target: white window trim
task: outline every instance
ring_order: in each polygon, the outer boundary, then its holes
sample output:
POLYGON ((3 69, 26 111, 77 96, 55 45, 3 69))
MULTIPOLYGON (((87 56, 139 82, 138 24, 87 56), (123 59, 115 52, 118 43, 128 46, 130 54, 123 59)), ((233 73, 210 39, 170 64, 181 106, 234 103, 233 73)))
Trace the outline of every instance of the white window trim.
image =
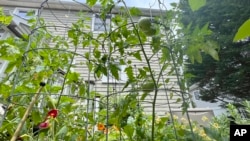
POLYGON ((3 60, 0 60, 0 64, 1 62, 0 67, 0 74, 4 74, 6 67, 7 69, 8 62, 3 60))
POLYGON ((120 68, 119 74, 120 80, 116 80, 112 75, 110 71, 109 75, 109 79, 108 81, 108 77, 104 75, 102 77, 102 83, 114 83, 121 84, 126 83, 127 79, 128 79, 126 74, 125 71, 126 65, 120 65, 118 64, 120 68))
POLYGON ((35 16, 36 15, 38 14, 38 10, 36 9, 26 8, 21 8, 19 7, 15 8, 15 10, 13 12, 14 15, 20 18, 26 20, 28 20, 33 17, 27 18, 29 17, 23 17, 18 14, 21 10, 22 11, 28 12, 32 10, 36 11, 35 12, 35 16))
POLYGON ((5 39, 6 35, 6 31, 2 28, 0 28, 0 39, 5 39))
MULTIPOLYGON (((57 86, 62 87, 62 86, 64 79, 64 75, 60 74, 57 74, 58 76, 55 81, 54 80, 53 86, 57 86)), ((64 87, 63 93, 61 94, 68 94, 70 91, 70 85, 65 84, 64 87)), ((54 95, 53 99, 54 98, 57 98, 58 95, 54 95)), ((61 91, 60 89, 59 94, 61 91)))
MULTIPOLYGON (((92 31, 96 33, 101 33, 106 31, 104 30, 95 30, 95 26, 96 16, 100 15, 98 14, 93 14, 92 19, 92 31)), ((107 16, 106 23, 104 24, 108 23, 109 20, 109 24, 107 24, 106 29, 107 27, 107 31, 108 31, 112 28, 110 27, 112 22, 111 23, 112 14, 108 15, 107 16)))
POLYGON ((200 98, 197 98, 197 94, 199 96, 200 95, 200 91, 199 90, 195 90, 194 92, 193 90, 193 94, 194 100, 198 101, 202 101, 201 100, 200 98))

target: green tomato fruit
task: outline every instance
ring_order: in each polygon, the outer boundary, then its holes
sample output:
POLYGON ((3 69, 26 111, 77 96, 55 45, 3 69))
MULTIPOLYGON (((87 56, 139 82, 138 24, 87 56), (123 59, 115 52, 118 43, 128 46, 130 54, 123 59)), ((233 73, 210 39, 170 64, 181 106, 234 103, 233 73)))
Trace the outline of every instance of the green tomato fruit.
POLYGON ((144 84, 141 86, 141 90, 145 93, 149 93, 153 91, 154 89, 154 83, 150 81, 151 82, 148 82, 144 84))
POLYGON ((139 29, 143 31, 143 32, 149 30, 151 28, 152 24, 151 19, 149 18, 141 18, 138 22, 139 29))
POLYGON ((157 31, 153 24, 152 25, 152 20, 149 18, 141 18, 138 22, 139 29, 143 32, 146 34, 144 35, 151 36, 155 35, 157 31))
POLYGON ((150 28, 149 30, 145 31, 144 30, 145 35, 150 36, 152 36, 156 34, 157 30, 154 28, 150 28))

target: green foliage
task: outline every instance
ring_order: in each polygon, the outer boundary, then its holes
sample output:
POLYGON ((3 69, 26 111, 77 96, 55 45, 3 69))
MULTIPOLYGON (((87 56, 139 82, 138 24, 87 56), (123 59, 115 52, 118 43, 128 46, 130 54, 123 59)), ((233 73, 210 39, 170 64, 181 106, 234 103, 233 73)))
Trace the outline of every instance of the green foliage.
POLYGON ((137 8, 135 7, 133 7, 129 9, 131 15, 133 16, 137 16, 141 15, 141 11, 137 8))
POLYGON ((91 6, 94 6, 98 0, 87 0, 87 4, 91 6))
POLYGON ((234 37, 233 41, 236 42, 236 41, 245 39, 250 36, 250 33, 248 32, 250 29, 250 19, 249 19, 243 23, 238 30, 234 37))
MULTIPOLYGON (((247 33, 248 29, 241 32, 239 29, 244 22, 248 21, 249 17, 247 13, 249 13, 249 9, 247 6, 249 1, 244 0, 239 3, 232 0, 228 1, 224 0, 220 1, 210 0, 201 8, 195 11, 192 11, 187 0, 181 0, 180 7, 183 11, 182 16, 180 20, 184 29, 189 29, 183 33, 187 33, 187 38, 191 34, 193 38, 183 40, 184 44, 188 45, 187 50, 187 54, 194 54, 189 56, 190 64, 187 65, 187 71, 195 76, 190 79, 190 85, 194 84, 196 83, 201 90, 202 94, 201 99, 212 102, 220 101, 222 97, 225 99, 229 99, 237 103, 245 99, 249 99, 248 94, 249 80, 249 76, 248 72, 249 68, 249 57, 246 52, 249 52, 249 42, 247 33), (203 30, 206 25, 210 33, 205 35, 203 39, 192 35, 192 32, 199 36, 199 33, 195 32, 197 28, 203 30), (236 32, 241 33, 236 35, 242 40, 235 39, 236 32), (195 63, 195 61, 200 62, 204 63, 195 63), (201 42, 192 42, 196 40, 201 42), (198 51, 200 49, 203 51, 198 51), (211 55, 213 59, 210 58, 211 55), (202 88, 206 87, 206 89, 202 88)), ((247 29, 247 26, 243 27, 247 29)))
MULTIPOLYGON (((178 4, 171 4, 175 6, 175 10, 171 10, 162 13, 153 20, 146 18, 140 20, 137 25, 132 16, 138 16, 142 13, 136 8, 129 9, 125 6, 121 13, 111 18, 112 28, 108 31, 97 34, 90 31, 88 13, 79 13, 79 19, 67 28, 67 38, 57 35, 52 34, 53 30, 45 28, 48 24, 46 20, 39 19, 42 28, 36 28, 36 20, 30 20, 31 27, 35 29, 33 34, 22 36, 27 40, 9 38, 0 42, 1 59, 9 60, 9 65, 6 71, 7 77, 1 82, 0 91, 5 103, 11 95, 11 102, 15 104, 13 108, 9 110, 3 124, 0 129, 1 133, 9 132, 12 135, 24 112, 26 107, 33 95, 38 90, 40 81, 47 81, 46 86, 32 111, 30 119, 23 128, 21 135, 33 138, 32 140, 86 140, 88 135, 88 140, 104 140, 107 133, 110 140, 178 140, 182 141, 195 139, 200 140, 207 140, 197 133, 190 133, 190 126, 182 124, 169 116, 157 117, 156 113, 158 93, 159 89, 163 89, 163 85, 170 83, 170 78, 164 78, 163 76, 177 76, 180 94, 185 98, 186 84, 186 77, 182 78, 180 73, 177 68, 184 66, 183 58, 188 56, 190 60, 201 62, 201 53, 208 54, 218 61, 219 58, 217 52, 218 48, 216 42, 205 39, 212 34, 208 27, 208 23, 201 26, 195 26, 191 25, 187 30, 174 32, 179 21, 180 13, 178 10, 178 4), (89 89, 88 78, 82 76, 78 73, 71 70, 75 66, 71 63, 74 58, 85 60, 75 65, 87 70, 93 80, 99 81, 102 76, 109 76, 116 80, 120 80, 120 69, 119 65, 126 65, 125 72, 129 80, 125 84, 122 91, 117 92, 114 85, 108 84, 109 93, 104 92, 106 88, 99 93, 96 89, 92 90, 89 89), (32 128, 42 122, 47 120, 47 112, 52 109, 58 109, 59 114, 56 118, 50 119, 51 125, 47 130, 43 130, 39 132, 39 136, 33 136, 32 128), (155 92, 152 95, 152 114, 144 114, 140 102, 151 96, 151 92, 155 92), (95 96, 100 96, 100 110, 97 114, 93 109, 93 103, 95 96), (94 130, 99 123, 103 124, 103 129, 94 130), (118 98, 117 93, 125 94, 126 96, 118 98), (166 125, 171 119, 175 124, 166 125), (159 66, 159 70, 154 70, 152 66, 159 66), (89 105, 83 104, 85 100, 89 100, 89 105), (177 136, 175 136, 173 128, 176 128, 177 136), (56 84, 58 80, 62 81, 58 86, 56 84), (136 66, 137 62, 143 65, 136 66), (80 54, 82 50, 87 52, 80 54), (10 77, 15 73, 15 77, 10 77), (125 92, 128 88, 129 92, 125 92)), ((115 4, 112 0, 87 0, 88 6, 92 7, 99 3, 101 4, 100 12, 103 21, 112 10, 115 4)), ((186 111, 190 103, 184 99, 178 98, 177 103, 182 102, 182 108, 186 111)), ((172 98, 177 87, 171 87, 164 91, 172 91, 172 98)), ((191 126, 197 126, 195 123, 191 126)), ((82 74, 86 76, 89 74, 82 74)))
POLYGON ((151 36, 155 35, 157 31, 156 27, 153 23, 153 19, 149 18, 141 18, 138 22, 139 29, 143 32, 146 34, 144 35, 151 36))
POLYGON ((185 32, 188 32, 185 34, 189 34, 190 35, 185 37, 183 42, 187 42, 188 44, 188 48, 187 46, 186 52, 189 57, 190 61, 193 63, 196 61, 200 63, 202 63, 202 56, 201 51, 203 51, 207 54, 208 54, 216 60, 219 60, 219 58, 217 50, 215 50, 219 48, 217 43, 211 40, 207 40, 205 37, 209 36, 212 32, 208 28, 208 24, 206 24, 201 28, 200 29, 197 25, 193 31, 189 28, 191 28, 191 25, 189 25, 185 32))
POLYGON ((206 4, 206 0, 188 0, 190 6, 192 10, 192 11, 196 11, 202 7, 206 4))
POLYGON ((3 8, 0 7, 0 27, 3 25, 9 25, 11 23, 12 19, 12 17, 10 16, 6 16, 4 13, 3 8))

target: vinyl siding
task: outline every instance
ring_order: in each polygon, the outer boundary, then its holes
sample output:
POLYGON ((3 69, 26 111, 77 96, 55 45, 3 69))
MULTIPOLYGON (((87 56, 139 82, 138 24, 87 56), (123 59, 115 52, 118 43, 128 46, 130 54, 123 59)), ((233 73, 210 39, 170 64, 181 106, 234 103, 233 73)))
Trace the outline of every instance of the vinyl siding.
MULTIPOLYGON (((78 16, 77 16, 79 9, 75 10, 73 6, 69 6, 65 5, 65 8, 52 8, 48 9, 46 6, 43 10, 41 16, 46 22, 48 26, 57 26, 56 28, 52 27, 48 27, 48 29, 52 35, 59 35, 67 40, 67 32, 72 23, 78 21, 78 16)), ((77 67, 73 70, 79 73, 82 78, 86 81, 88 79, 88 75, 90 75, 90 80, 94 80, 96 84, 94 89, 99 93, 106 94, 107 92, 107 84, 102 83, 101 77, 99 80, 95 80, 93 73, 89 74, 87 66, 83 63, 87 60, 81 56, 75 56, 75 64, 77 67)), ((166 113, 169 109, 168 102, 166 96, 168 94, 169 101, 171 108, 179 108, 182 103, 176 103, 176 100, 181 97, 175 93, 171 100, 169 96, 171 92, 166 90, 164 90, 164 86, 162 86, 158 93, 157 100, 156 112, 161 115, 166 113)), ((169 78, 170 82, 166 86, 166 88, 173 88, 178 91, 178 88, 176 76, 172 75, 166 75, 169 70, 167 68, 163 75, 163 79, 169 78)), ((133 60, 131 66, 135 66, 138 68, 147 67, 146 62, 143 56, 142 52, 140 52, 142 61, 137 61, 134 57, 130 57, 127 59, 133 60)), ((145 99, 145 101, 141 103, 145 108, 145 112, 152 112, 152 104, 153 93, 145 99)), ((159 59, 156 54, 149 62, 152 69, 158 74, 160 70, 159 62, 158 64, 159 59)), ((116 91, 120 92, 118 95, 126 95, 126 92, 121 92, 123 84, 110 84, 109 86, 116 91)), ((144 44, 143 48, 144 47, 147 57, 149 57, 153 55, 152 51, 150 50, 150 46, 144 44)), ((87 32, 91 31, 92 27, 92 20, 84 20, 84 23, 91 27, 83 30, 83 32, 87 32)), ((89 51, 89 47, 83 48, 80 47, 76 52, 82 55, 89 51)), ((130 50, 126 49, 125 52, 132 52, 140 50, 140 46, 136 46, 130 50)), ((11 6, 4 6, 4 9, 9 9, 7 10, 13 11, 15 7, 11 6)), ((93 15, 92 13, 85 13, 85 16, 92 19, 93 15)), ((114 53, 113 56, 117 56, 119 59, 119 53, 114 53)), ((98 32, 94 32, 94 37, 98 36, 98 32)), ((147 38, 148 42, 151 39, 147 38)), ((139 19, 134 18, 135 21, 139 19)), ((18 8, 21 5, 17 5, 18 8)), ((51 46, 55 46, 52 43, 51 46)), ((69 49, 73 51, 73 48, 69 49)), ((128 91, 131 88, 127 88, 128 91)), ((50 6, 53 7, 53 5, 50 6)), ((104 53, 104 51, 101 52, 104 53)))

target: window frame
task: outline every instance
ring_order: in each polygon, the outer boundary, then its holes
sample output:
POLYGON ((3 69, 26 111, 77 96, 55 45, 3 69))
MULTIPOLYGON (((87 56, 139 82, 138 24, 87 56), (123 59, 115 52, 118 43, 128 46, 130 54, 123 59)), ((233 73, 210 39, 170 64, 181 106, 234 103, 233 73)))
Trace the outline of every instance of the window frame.
POLYGON ((0 74, 4 74, 5 70, 7 66, 7 61, 3 60, 0 60, 0 74))
POLYGON ((201 100, 200 96, 199 98, 200 94, 200 90, 197 90, 193 91, 193 94, 194 100, 198 101, 202 101, 201 100))
POLYGON ((0 39, 4 39, 5 37, 6 31, 2 28, 0 28, 0 39))
MULTIPOLYGON (((92 19, 92 31, 95 32, 105 32, 104 24, 103 23, 101 19, 100 18, 100 14, 98 13, 99 14, 95 13, 97 14, 93 14, 92 19), (100 20, 100 24, 101 26, 97 28, 95 28, 96 26, 96 24, 97 18, 99 22, 100 20)), ((106 31, 110 31, 111 27, 111 25, 112 21, 111 23, 112 14, 108 14, 110 15, 106 15, 106 19, 105 21, 106 27, 106 31)))
POLYGON ((30 11, 34 10, 35 14, 34 15, 35 17, 38 13, 38 10, 37 9, 29 8, 22 8, 18 7, 14 9, 13 14, 14 15, 20 18, 26 20, 28 20, 34 17, 30 16, 24 15, 19 15, 20 11, 25 12, 26 12, 26 14, 30 11))

